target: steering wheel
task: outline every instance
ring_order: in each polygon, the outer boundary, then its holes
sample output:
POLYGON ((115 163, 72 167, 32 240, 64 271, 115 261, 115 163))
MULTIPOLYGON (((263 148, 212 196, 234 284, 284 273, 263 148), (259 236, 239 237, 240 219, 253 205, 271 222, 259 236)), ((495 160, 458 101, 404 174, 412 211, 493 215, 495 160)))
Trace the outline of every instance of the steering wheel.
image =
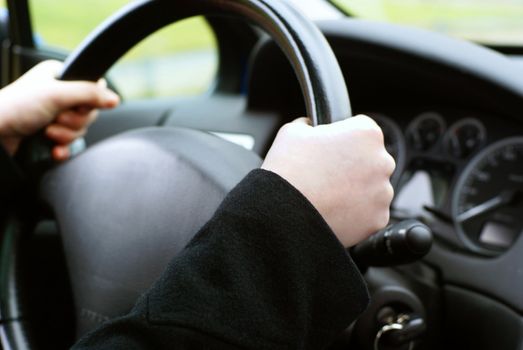
MULTIPOLYGON (((248 171, 259 166, 261 160, 249 151, 202 132, 176 128, 148 128, 125 133, 99 143, 69 161, 46 172, 39 185, 40 198, 52 212, 62 235, 74 301, 78 337, 107 319, 129 312, 138 296, 152 284, 172 257, 178 253, 212 214, 226 194, 248 171)), ((308 114, 314 124, 327 123, 347 118, 351 115, 349 99, 343 76, 332 50, 316 26, 286 2, 278 0, 142 0, 133 2, 100 25, 67 59, 61 78, 65 80, 82 79, 96 81, 126 52, 147 36, 167 25, 192 16, 231 16, 245 20, 264 29, 282 49, 298 78, 308 114)), ((6 241, 11 245, 4 245, 0 258, 6 273, 2 274, 0 313, 6 322, 1 325, 1 344, 6 348, 32 348, 30 326, 26 319, 23 289, 17 269, 21 238, 32 229, 14 219, 6 241)))

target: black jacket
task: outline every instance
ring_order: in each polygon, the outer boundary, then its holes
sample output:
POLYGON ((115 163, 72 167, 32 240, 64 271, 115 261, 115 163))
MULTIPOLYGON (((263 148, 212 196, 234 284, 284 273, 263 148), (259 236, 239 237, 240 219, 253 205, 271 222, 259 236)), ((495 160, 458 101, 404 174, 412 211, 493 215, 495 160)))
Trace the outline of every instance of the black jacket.
POLYGON ((179 256, 174 258, 161 277, 148 292, 143 295, 129 314, 109 322, 84 337, 75 345, 74 349, 217 349, 229 348, 270 349, 310 349, 323 348, 361 313, 368 301, 368 294, 363 279, 349 256, 321 216, 305 197, 282 178, 268 171, 256 170, 248 175, 226 198, 213 217, 199 232, 179 256))

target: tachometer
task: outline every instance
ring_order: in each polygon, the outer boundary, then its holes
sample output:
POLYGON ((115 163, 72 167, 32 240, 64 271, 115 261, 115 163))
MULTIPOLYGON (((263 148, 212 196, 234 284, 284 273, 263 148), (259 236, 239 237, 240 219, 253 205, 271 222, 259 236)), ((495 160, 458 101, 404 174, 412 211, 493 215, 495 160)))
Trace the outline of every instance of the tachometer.
POLYGON ((487 133, 485 127, 478 119, 472 118, 468 118, 460 120, 450 127, 446 134, 444 142, 449 153, 456 158, 467 158, 485 142, 487 133))
POLYGON ((452 206, 453 216, 457 232, 468 247, 477 252, 493 255, 509 248, 523 230, 523 137, 515 137, 500 141, 488 147, 478 154, 465 169, 457 183, 452 206))
POLYGON ((425 112, 416 117, 411 123, 407 129, 407 139, 409 143, 415 150, 422 151, 427 151, 437 144, 444 132, 446 127, 445 121, 441 115, 435 112, 425 112))

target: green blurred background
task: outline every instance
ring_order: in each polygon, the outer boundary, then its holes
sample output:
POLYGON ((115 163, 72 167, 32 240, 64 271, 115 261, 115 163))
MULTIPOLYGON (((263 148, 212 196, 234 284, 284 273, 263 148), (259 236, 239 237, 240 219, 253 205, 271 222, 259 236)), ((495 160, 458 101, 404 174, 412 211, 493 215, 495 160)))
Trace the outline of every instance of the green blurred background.
POLYGON ((406 24, 424 28, 453 36, 464 38, 487 44, 510 45, 523 45, 523 0, 334 0, 332 1, 355 16, 370 19, 395 23, 406 24))
MULTIPOLYGON (((523 0, 334 0, 335 3, 357 17, 366 18, 390 22, 409 24, 488 43, 523 44, 523 0)), ((31 0, 36 28, 47 41, 72 50, 94 27, 115 11, 130 2, 129 0, 31 0)), ((157 53, 206 48, 213 44, 212 39, 201 20, 190 20, 176 28, 179 34, 147 46, 147 51, 157 53)), ((303 0, 303 6, 307 6, 308 0, 303 0)))

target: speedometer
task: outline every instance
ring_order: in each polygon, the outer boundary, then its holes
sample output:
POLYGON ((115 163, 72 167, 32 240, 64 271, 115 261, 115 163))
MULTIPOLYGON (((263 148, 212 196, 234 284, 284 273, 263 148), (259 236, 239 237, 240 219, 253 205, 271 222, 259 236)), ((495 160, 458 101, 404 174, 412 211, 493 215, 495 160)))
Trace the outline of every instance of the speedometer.
POLYGON ((500 141, 490 146, 477 155, 466 168, 457 183, 452 204, 453 217, 457 231, 463 241, 468 247, 477 252, 492 255, 508 249, 521 233, 523 228, 523 137, 515 137, 500 141))

